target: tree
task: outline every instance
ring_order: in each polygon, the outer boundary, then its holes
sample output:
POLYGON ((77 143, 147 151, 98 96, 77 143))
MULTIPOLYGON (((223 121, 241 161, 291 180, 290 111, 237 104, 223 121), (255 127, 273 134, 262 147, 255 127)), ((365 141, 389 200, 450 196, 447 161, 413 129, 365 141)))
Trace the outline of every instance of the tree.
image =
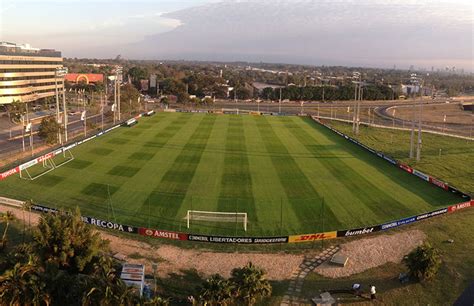
POLYGON ((140 88, 140 80, 142 79, 146 79, 148 78, 148 74, 147 70, 141 67, 133 66, 135 67, 131 67, 128 71, 128 75, 132 78, 133 85, 137 88, 140 88))
POLYGON ((20 123, 22 116, 26 114, 26 107, 25 103, 21 102, 18 100, 14 100, 12 103, 7 105, 7 111, 9 115, 11 121, 15 123, 20 123))
POLYGON ((35 246, 41 260, 56 267, 61 270, 66 270, 69 272, 82 272, 103 249, 105 244, 100 237, 98 232, 94 231, 93 228, 82 221, 79 209, 76 209, 75 213, 71 214, 61 213, 43 215, 34 234, 35 246))
POLYGON ((58 142, 59 141, 58 136, 61 130, 61 127, 54 116, 50 116, 42 119, 41 123, 39 127, 38 136, 46 141, 46 143, 50 144, 54 144, 58 142))
POLYGON ((120 278, 116 272, 111 258, 106 256, 101 256, 99 261, 94 266, 94 270, 91 276, 87 281, 86 285, 87 289, 83 294, 82 303, 83 306, 92 305, 134 305, 139 304, 139 297, 136 293, 136 289, 127 286, 120 278))
POLYGON ((230 281, 234 283, 237 297, 242 302, 248 305, 253 305, 261 298, 270 296, 272 292, 272 288, 270 283, 265 277, 265 272, 261 269, 255 266, 250 262, 247 265, 241 268, 236 268, 232 270, 231 275, 230 281))
POLYGON ((138 111, 139 107, 139 102, 140 94, 139 92, 133 85, 129 84, 125 84, 125 85, 121 87, 121 112, 124 113, 134 113, 138 111))
POLYGON ((12 269, 8 270, 2 275, 0 277, 0 300, 2 304, 9 305, 49 305, 51 301, 49 294, 45 290, 46 285, 42 280, 40 275, 41 271, 30 256, 30 260, 26 263, 16 263, 12 269))
POLYGON ((1 241, 0 242, 0 250, 1 250, 5 249, 8 240, 7 233, 9 228, 10 222, 14 220, 15 218, 15 217, 11 211, 8 211, 2 215, 1 218, 2 220, 5 224, 5 226, 1 241))
POLYGON ((236 90, 236 95, 238 99, 240 99, 244 100, 252 98, 252 94, 251 90, 243 86, 242 87, 238 87, 235 89, 233 90, 236 90))
POLYGON ((437 273, 439 269, 442 262, 438 250, 433 247, 428 243, 426 243, 420 246, 419 246, 405 257, 403 260, 405 264, 409 270, 409 274, 414 277, 421 281, 426 281, 432 279, 437 273))
POLYGON ((272 87, 265 87, 261 92, 260 97, 264 99, 270 100, 273 99, 274 91, 272 87))
POLYGON ((200 300, 206 305, 226 305, 231 302, 233 297, 232 294, 234 288, 231 282, 225 279, 221 276, 216 273, 206 280, 202 287, 200 291, 200 300))

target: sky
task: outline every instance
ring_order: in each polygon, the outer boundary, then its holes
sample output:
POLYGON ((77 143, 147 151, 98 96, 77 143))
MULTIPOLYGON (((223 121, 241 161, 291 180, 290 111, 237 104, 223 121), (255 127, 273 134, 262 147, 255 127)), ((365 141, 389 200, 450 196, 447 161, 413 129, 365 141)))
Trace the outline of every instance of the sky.
POLYGON ((473 53, 474 1, 465 0, 192 0, 5 0, 0 0, 0 41, 28 43, 35 47, 59 49, 67 57, 112 58, 119 54, 126 58, 137 59, 169 59, 268 62, 277 62, 318 65, 335 65, 398 68, 444 68, 448 66, 473 72, 473 53))

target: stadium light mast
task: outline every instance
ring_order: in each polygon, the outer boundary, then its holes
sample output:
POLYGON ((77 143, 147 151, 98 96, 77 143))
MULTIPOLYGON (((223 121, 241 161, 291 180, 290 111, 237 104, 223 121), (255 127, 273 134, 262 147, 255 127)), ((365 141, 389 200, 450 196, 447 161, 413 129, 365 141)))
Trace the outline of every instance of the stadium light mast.
POLYGON ((118 114, 118 120, 121 121, 121 112, 120 89, 120 84, 122 80, 123 67, 121 66, 117 66, 115 71, 116 73, 116 81, 115 81, 117 85, 117 100, 118 106, 117 104, 118 114))
MULTIPOLYGON (((59 67, 55 69, 55 88, 56 106, 56 122, 59 123, 60 121, 59 115, 60 117, 59 110, 59 94, 58 83, 57 79, 59 76, 58 74, 61 67, 59 67)), ((58 130, 58 140, 61 145, 62 143, 62 139, 60 130, 58 130)))
POLYGON ((423 104, 423 95, 422 91, 423 83, 423 79, 419 86, 420 93, 420 97, 419 116, 418 137, 417 145, 417 149, 416 160, 419 161, 420 161, 421 157, 422 137, 422 124, 423 104))
MULTIPOLYGON (((65 90, 65 81, 64 77, 68 72, 68 68, 66 67, 57 67, 55 71, 55 76, 57 77, 55 78, 60 77, 62 81, 62 101, 63 105, 64 127, 64 139, 66 143, 68 140, 68 133, 67 128, 68 122, 66 105, 65 90)), ((58 124, 59 122, 59 116, 60 118, 59 111, 59 90, 57 89, 57 85, 56 86, 56 90, 57 90, 56 95, 57 119, 58 124)), ((57 84, 57 83, 57 79, 55 83, 57 84)))
POLYGON ((353 122, 353 126, 352 128, 354 134, 356 131, 356 119, 357 113, 356 115, 357 110, 358 98, 358 93, 360 85, 360 76, 361 76, 359 72, 355 71, 354 73, 353 71, 353 83, 355 84, 354 99, 354 103, 353 122))
MULTIPOLYGON (((414 144, 415 116, 416 105, 415 101, 413 101, 412 116, 411 134, 410 139, 410 149, 409 158, 412 159, 414 158, 414 144)), ((412 84, 416 84, 418 83, 418 79, 416 74, 414 73, 410 75, 410 81, 412 84)))

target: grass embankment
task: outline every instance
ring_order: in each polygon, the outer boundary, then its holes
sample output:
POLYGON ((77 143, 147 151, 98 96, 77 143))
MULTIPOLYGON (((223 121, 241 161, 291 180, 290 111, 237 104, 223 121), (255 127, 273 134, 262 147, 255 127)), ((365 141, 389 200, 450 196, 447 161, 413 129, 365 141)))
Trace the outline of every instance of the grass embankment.
MULTIPOLYGON (((421 154, 422 158, 419 162, 409 158, 410 144, 410 131, 402 131, 369 127, 361 125, 359 135, 355 138, 375 149, 383 152, 417 169, 440 179, 470 194, 474 194, 474 141, 470 141, 456 138, 426 133, 422 133, 422 149, 421 154)), ((333 121, 328 123, 335 128, 354 138, 351 124, 333 121)), ((415 145, 417 140, 417 134, 415 131, 415 145)))
MULTIPOLYGON (((419 229, 426 233, 428 241, 441 251, 443 262, 439 273, 435 279, 426 283, 411 282, 401 285, 398 280, 399 273, 407 271, 402 263, 391 263, 348 277, 337 279, 331 279, 323 277, 315 273, 310 273, 305 282, 303 290, 305 296, 309 298, 318 296, 320 292, 330 289, 349 289, 353 283, 360 283, 364 285, 366 291, 370 284, 374 284, 378 290, 378 300, 385 305, 451 305, 474 278, 474 240, 472 236, 474 228, 474 208, 453 214, 439 217, 416 224, 400 228, 396 231, 419 229), (454 239, 454 243, 448 243, 447 239, 454 239)), ((472 194, 474 189, 474 143, 450 137, 441 136, 424 133, 423 138, 424 142, 422 160, 418 162, 408 159, 410 132, 396 131, 361 126, 360 134, 357 138, 362 142, 376 149, 392 156, 420 170, 442 179, 467 192, 472 194), (438 154, 441 147, 441 155, 438 154)), ((353 137, 351 125, 338 122, 330 122, 333 127, 353 137)), ((369 301, 346 296, 340 296, 345 303, 364 303, 369 301)))

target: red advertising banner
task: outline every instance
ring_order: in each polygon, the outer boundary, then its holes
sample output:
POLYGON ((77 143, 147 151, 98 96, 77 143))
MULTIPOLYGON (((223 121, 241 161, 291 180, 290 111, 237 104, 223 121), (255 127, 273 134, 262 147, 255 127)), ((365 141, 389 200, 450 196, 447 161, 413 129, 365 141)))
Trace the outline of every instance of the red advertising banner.
POLYGON ((471 207, 474 207, 474 200, 470 200, 470 201, 449 206, 448 209, 449 213, 450 213, 463 209, 471 207))
POLYGON ((407 165, 401 163, 400 162, 399 167, 402 169, 408 172, 409 173, 413 173, 413 169, 407 165))
POLYGON ((14 168, 13 168, 2 173, 0 173, 0 180, 2 180, 14 174, 18 173, 20 169, 19 170, 19 166, 18 166, 14 168))
POLYGON ((138 228, 138 233, 143 236, 158 238, 161 238, 175 240, 188 240, 188 235, 183 233, 173 232, 161 230, 152 229, 144 228, 138 228))
POLYGON ((449 190, 448 185, 443 182, 436 179, 430 176, 429 178, 429 182, 445 190, 449 190))

